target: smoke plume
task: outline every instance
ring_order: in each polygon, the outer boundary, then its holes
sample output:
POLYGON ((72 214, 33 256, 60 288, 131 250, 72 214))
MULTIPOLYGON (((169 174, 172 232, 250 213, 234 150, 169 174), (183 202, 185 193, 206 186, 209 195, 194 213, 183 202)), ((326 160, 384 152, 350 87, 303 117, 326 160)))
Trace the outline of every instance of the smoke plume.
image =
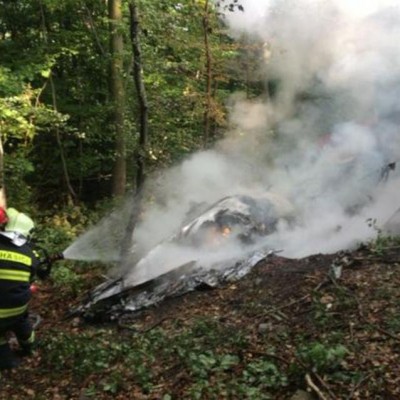
MULTIPOLYGON (((327 253, 349 248, 376 235, 376 230, 367 221, 376 220, 376 226, 382 226, 400 206, 399 179, 392 170, 386 183, 384 166, 400 160, 400 51, 400 11, 395 1, 375 1, 239 0, 245 11, 226 12, 224 20, 234 38, 260 44, 263 60, 261 68, 265 95, 251 99, 242 93, 234 94, 228 104, 230 129, 213 150, 198 153, 149 183, 154 204, 146 210, 143 221, 134 232, 135 252, 145 254, 159 243, 169 238, 179 229, 194 207, 212 203, 230 194, 272 192, 291 202, 296 211, 296 225, 279 225, 276 233, 265 238, 265 244, 283 250, 285 256, 298 257, 321 252, 327 253), (268 90, 273 84, 275 91, 268 90)), ((179 258, 176 246, 172 250, 164 249, 149 269, 153 276, 165 272, 164 266, 179 258)), ((182 262, 201 256, 197 253, 183 256, 182 262)), ((143 268, 137 273, 133 267, 132 276, 142 280, 143 268)))
MULTIPOLYGON (((261 141, 273 129, 276 137, 266 153, 273 149, 273 168, 266 169, 268 186, 272 190, 290 197, 301 216, 301 223, 294 229, 283 228, 275 236, 276 241, 285 251, 286 255, 297 257, 317 252, 331 252, 346 248, 373 237, 376 233, 366 221, 372 219, 382 227, 398 208, 398 183, 395 176, 387 185, 383 183, 382 172, 383 167, 400 159, 400 104, 398 100, 400 87, 400 57, 397 46, 400 35, 400 11, 395 1, 269 1, 243 0, 244 13, 227 13, 226 18, 233 34, 238 39, 245 34, 268 45, 265 60, 266 82, 273 80, 279 83, 279 90, 273 100, 256 99, 236 106, 239 110, 248 109, 248 116, 264 105, 264 112, 260 112, 258 121, 263 121, 263 129, 246 130, 252 141, 261 141)), ((240 115, 233 106, 232 120, 242 129, 240 115)))

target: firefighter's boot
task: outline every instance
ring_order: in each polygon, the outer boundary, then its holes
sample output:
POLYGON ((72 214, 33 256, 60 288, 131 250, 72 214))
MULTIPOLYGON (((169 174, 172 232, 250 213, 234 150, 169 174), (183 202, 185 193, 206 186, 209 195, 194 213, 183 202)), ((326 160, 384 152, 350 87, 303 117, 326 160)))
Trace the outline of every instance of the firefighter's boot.
POLYGON ((18 355, 22 357, 30 356, 34 353, 33 352, 35 345, 35 333, 36 332, 32 331, 28 339, 24 340, 18 339, 19 344, 20 346, 20 350, 18 351, 18 355))
POLYGON ((21 361, 19 358, 14 355, 10 348, 8 343, 2 343, 4 344, 0 344, 0 370, 5 369, 10 369, 18 367, 20 365, 21 361))

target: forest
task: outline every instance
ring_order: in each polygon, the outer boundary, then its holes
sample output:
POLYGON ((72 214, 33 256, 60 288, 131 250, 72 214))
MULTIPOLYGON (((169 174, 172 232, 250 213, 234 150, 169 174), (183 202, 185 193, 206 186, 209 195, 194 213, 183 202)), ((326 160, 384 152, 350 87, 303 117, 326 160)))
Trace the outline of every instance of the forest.
POLYGON ((18 369, 0 372, 0 399, 268 399, 285 400, 396 399, 400 397, 398 344, 400 340, 399 295, 400 178, 397 165, 400 160, 400 59, 398 50, 400 11, 395 0, 381 2, 265 0, 0 0, 0 206, 15 208, 35 220, 33 240, 46 254, 62 254, 47 280, 35 282, 30 310, 37 319, 38 348, 18 369), (254 258, 258 260, 236 280, 231 269, 254 258), (146 306, 129 314, 130 289, 146 306), (157 290, 167 282, 175 295, 157 299, 157 290), (205 272, 218 270, 217 284, 201 281, 205 272), (186 276, 202 282, 181 292, 186 276), (118 291, 107 298, 107 290, 114 284, 118 291), (225 269, 230 277, 222 283, 225 269))
POLYGON ((227 124, 226 99, 237 89, 245 90, 249 97, 264 91, 261 80, 257 82, 249 71, 257 61, 257 46, 231 40, 218 14, 220 8, 229 7, 237 13, 235 4, 220 4, 219 8, 205 1, 178 3, 173 1, 130 3, 117 1, 113 2, 45 1, 1 2, 1 121, 3 184, 7 189, 7 198, 17 207, 29 207, 33 204, 42 210, 54 204, 61 208, 66 205, 91 206, 107 198, 121 196, 129 190, 137 190, 145 175, 175 163, 195 151, 213 144, 227 124))

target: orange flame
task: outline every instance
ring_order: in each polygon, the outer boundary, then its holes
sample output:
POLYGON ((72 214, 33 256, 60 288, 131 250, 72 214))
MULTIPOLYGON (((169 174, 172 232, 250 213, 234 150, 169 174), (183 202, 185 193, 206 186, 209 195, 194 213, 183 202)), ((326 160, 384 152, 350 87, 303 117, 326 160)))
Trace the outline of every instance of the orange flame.
POLYGON ((223 229, 222 227, 222 233, 221 231, 222 236, 226 237, 230 235, 231 231, 232 230, 228 227, 224 227, 223 229))

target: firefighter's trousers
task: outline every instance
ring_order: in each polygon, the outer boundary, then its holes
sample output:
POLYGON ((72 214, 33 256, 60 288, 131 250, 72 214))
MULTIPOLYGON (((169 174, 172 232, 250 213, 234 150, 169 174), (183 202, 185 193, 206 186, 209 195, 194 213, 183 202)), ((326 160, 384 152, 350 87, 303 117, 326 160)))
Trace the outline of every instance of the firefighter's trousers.
POLYGON ((4 319, 0 319, 0 369, 11 368, 16 367, 19 363, 10 348, 8 341, 7 335, 10 331, 14 333, 22 350, 25 355, 30 353, 35 339, 35 334, 28 316, 28 311, 23 314, 15 317, 4 319))

